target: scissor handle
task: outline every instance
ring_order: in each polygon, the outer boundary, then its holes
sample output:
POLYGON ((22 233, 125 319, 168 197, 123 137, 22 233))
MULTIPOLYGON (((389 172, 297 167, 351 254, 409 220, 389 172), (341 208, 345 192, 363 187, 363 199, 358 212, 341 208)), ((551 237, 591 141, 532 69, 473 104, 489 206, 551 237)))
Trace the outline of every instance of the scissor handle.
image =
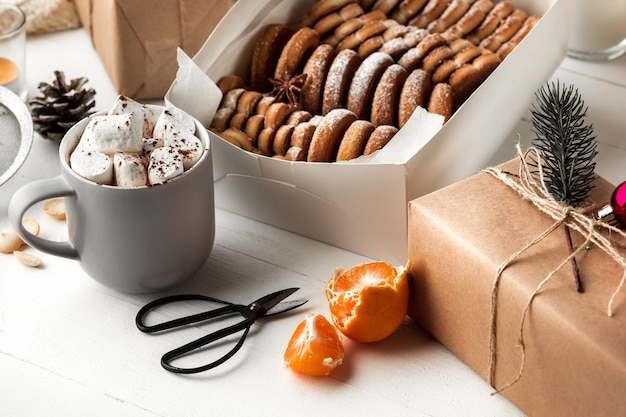
POLYGON ((166 370, 177 373, 186 374, 196 373, 208 370, 218 366, 232 357, 242 346, 254 321, 253 317, 246 317, 243 321, 222 329, 218 330, 189 343, 178 348, 172 350, 164 354, 161 359, 161 364, 166 370), (221 357, 214 361, 202 366, 185 368, 172 365, 172 361, 194 350, 243 330, 243 333, 234 347, 221 357))
POLYGON ((165 369, 176 373, 189 374, 201 372, 215 367, 223 363, 234 355, 242 346, 252 325, 258 315, 246 306, 233 304, 207 296, 197 295, 175 295, 161 298, 147 304, 137 313, 136 324, 139 330, 146 333, 153 333, 178 327, 233 313, 238 313, 242 316, 243 320, 225 328, 218 330, 164 354, 161 359, 161 364, 165 369), (149 326, 144 323, 145 316, 156 307, 174 302, 186 300, 200 300, 223 304, 224 307, 218 308, 149 326), (243 330, 243 334, 233 348, 217 360, 202 366, 185 368, 172 365, 172 361, 194 350, 236 333, 243 330))
POLYGON ((136 318, 136 325, 141 332, 148 333, 152 333, 175 328, 231 313, 240 312, 239 307, 231 303, 207 296, 194 294, 183 294, 179 295, 168 296, 157 299, 147 304, 138 311, 136 318), (225 305, 225 307, 211 310, 149 326, 144 323, 144 320, 150 311, 160 306, 176 302, 189 300, 196 300, 207 301, 225 305))

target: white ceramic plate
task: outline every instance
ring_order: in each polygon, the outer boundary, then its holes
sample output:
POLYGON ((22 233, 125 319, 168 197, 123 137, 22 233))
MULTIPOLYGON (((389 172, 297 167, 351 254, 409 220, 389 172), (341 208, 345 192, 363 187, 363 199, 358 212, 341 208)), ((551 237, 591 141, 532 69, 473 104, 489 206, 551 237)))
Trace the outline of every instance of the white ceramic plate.
POLYGON ((25 103, 15 94, 6 88, 0 85, 0 186, 11 178, 18 170, 24 162, 30 150, 33 140, 33 125, 30 113, 25 103))

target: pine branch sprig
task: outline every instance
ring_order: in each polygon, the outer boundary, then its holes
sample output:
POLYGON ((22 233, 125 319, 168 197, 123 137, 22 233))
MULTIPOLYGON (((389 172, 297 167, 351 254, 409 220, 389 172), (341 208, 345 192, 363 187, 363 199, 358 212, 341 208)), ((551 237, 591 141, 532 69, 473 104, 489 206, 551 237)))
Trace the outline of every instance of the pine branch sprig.
POLYGON ((559 81, 544 85, 535 95, 536 103, 531 106, 532 124, 536 135, 531 144, 541 152, 541 164, 544 174, 544 179, 548 190, 555 199, 563 203, 573 205, 583 202, 593 187, 595 164, 593 160, 597 153, 597 144, 593 135, 593 126, 585 123, 587 109, 578 91, 572 85, 565 87, 559 81))

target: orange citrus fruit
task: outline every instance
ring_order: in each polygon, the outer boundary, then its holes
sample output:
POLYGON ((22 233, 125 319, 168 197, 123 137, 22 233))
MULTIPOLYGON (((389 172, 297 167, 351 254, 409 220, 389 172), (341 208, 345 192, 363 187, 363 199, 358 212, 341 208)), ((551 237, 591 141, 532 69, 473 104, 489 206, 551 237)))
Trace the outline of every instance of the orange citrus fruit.
POLYGON ((288 344, 284 357, 286 365, 296 371, 315 376, 325 376, 329 374, 343 362, 344 350, 339 332, 324 316, 320 315, 309 314, 296 328, 288 344))
POLYGON ((407 274, 410 265, 410 261, 404 266, 397 267, 382 261, 360 264, 347 270, 337 268, 334 275, 329 281, 325 291, 334 324, 344 335, 358 342, 366 343, 379 341, 389 336, 399 328, 407 313, 409 298, 409 288, 407 274))

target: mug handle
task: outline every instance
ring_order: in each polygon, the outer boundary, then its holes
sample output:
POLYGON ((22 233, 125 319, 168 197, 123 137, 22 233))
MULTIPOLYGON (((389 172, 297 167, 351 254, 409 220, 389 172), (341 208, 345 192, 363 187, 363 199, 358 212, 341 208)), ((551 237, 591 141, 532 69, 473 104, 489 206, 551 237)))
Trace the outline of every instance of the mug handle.
POLYGON ((22 220, 27 210, 36 203, 48 199, 56 197, 76 196, 74 189, 68 184, 62 176, 52 178, 34 181, 23 186, 14 193, 9 203, 8 210, 8 215, 11 226, 27 244, 43 252, 62 257, 77 260, 79 259, 79 254, 75 247, 69 242, 57 242, 50 240, 41 238, 27 231, 23 225, 22 220))

